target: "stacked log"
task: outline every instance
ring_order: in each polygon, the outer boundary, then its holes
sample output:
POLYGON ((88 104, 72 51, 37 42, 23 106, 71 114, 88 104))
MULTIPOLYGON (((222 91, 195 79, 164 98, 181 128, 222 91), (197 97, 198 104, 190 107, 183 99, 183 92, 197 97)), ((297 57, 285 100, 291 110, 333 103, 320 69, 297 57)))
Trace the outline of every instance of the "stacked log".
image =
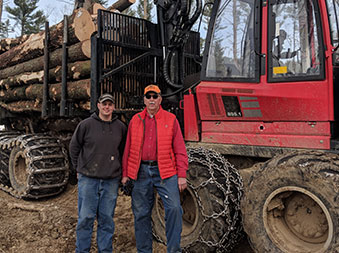
POLYGON ((5 38, 0 40, 0 54, 4 53, 14 47, 19 45, 25 41, 29 38, 29 35, 23 35, 22 37, 16 38, 5 38))
MULTIPOLYGON (((42 110, 44 72, 44 50, 45 30, 35 34, 27 35, 20 38, 0 40, 0 106, 12 112, 39 111, 42 110)), ((89 110, 90 91, 91 49, 90 40, 91 35, 97 30, 96 22, 97 10, 105 8, 98 4, 95 4, 89 8, 79 8, 75 10, 72 15, 67 18, 67 23, 68 40, 67 49, 68 55, 67 60, 68 64, 67 69, 67 98, 76 104, 77 107, 85 110, 89 110)), ((49 74, 48 78, 49 86, 49 98, 56 103, 60 103, 61 98, 62 58, 62 48, 64 41, 64 20, 49 28, 49 74)), ((120 0, 114 4, 115 8, 120 10, 129 6, 135 2, 135 0, 120 0)), ((112 10, 112 6, 108 9, 112 10)))

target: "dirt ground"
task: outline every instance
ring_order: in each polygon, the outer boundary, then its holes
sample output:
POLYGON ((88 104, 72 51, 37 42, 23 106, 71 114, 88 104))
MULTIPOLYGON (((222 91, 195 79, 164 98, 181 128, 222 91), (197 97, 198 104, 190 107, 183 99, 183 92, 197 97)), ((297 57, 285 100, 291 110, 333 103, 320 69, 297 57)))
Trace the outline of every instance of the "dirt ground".
MULTIPOLYGON (((68 185, 66 191, 56 197, 50 198, 45 200, 31 201, 20 200, 13 197, 0 190, 0 253, 34 252, 55 253, 67 253, 75 251, 75 229, 77 221, 77 186, 68 185)), ((133 217, 130 206, 130 197, 119 195, 115 217, 116 228, 114 238, 114 252, 136 252, 133 224, 133 217)), ((234 253, 248 253, 252 252, 245 238, 234 251, 234 253)), ((154 242, 153 248, 155 253, 166 253, 166 247, 160 243, 154 242)), ((94 231, 93 235, 91 252, 97 252, 94 231)))

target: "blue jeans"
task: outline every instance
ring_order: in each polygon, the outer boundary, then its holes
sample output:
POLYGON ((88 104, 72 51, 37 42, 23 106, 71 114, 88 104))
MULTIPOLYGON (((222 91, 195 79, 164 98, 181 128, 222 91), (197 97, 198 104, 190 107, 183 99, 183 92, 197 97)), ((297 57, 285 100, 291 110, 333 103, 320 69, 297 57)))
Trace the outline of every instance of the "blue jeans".
POLYGON ((180 198, 177 175, 171 177, 163 180, 160 177, 159 171, 157 166, 151 166, 142 164, 139 170, 138 179, 135 181, 132 193, 132 208, 134 216, 136 243, 138 253, 152 253, 152 238, 153 240, 152 232, 151 217, 154 200, 154 187, 156 189, 163 202, 165 211, 166 233, 167 241, 167 252, 174 253, 181 252, 180 244, 182 228, 182 216, 183 212, 180 203, 180 198))
POLYGON ((76 229, 76 253, 90 252, 91 240, 93 229, 93 225, 96 218, 98 222, 97 231, 97 238, 98 252, 107 253, 113 251, 113 237, 115 226, 113 219, 118 193, 118 189, 120 178, 108 179, 99 179, 87 177, 79 173, 78 180, 78 221, 76 229))

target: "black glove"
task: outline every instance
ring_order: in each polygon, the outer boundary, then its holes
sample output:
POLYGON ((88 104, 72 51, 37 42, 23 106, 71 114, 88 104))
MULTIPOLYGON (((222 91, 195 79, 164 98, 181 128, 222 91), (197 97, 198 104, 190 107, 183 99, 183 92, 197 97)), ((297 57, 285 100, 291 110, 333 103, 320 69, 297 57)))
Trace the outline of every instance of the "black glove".
POLYGON ((131 179, 127 181, 124 185, 122 184, 121 183, 120 188, 124 195, 129 196, 131 196, 134 184, 134 180, 131 180, 131 179))
POLYGON ((77 173, 75 169, 72 168, 74 167, 71 167, 69 173, 69 183, 72 185, 76 185, 78 181, 77 178, 77 173))

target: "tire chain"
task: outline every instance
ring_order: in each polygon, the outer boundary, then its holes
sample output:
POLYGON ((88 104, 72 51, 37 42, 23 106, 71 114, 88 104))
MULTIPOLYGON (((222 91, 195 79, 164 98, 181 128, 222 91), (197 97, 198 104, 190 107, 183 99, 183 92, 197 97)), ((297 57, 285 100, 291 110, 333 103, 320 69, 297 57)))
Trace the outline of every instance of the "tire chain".
POLYGON ((9 174, 8 169, 10 152, 9 145, 12 139, 16 138, 20 133, 16 132, 1 131, 0 134, 0 159, 1 157, 0 166, 0 175, 1 173, 0 182, 0 189, 16 197, 17 194, 11 186, 10 183, 9 174))
MULTIPOLYGON (((194 189, 194 193, 198 203, 199 207, 202 211, 203 218, 203 223, 210 219, 218 218, 222 216, 225 217, 226 225, 228 223, 227 230, 218 242, 206 241, 203 239, 200 232, 198 240, 187 245, 181 250, 184 252, 189 252, 190 247, 197 243, 202 243, 212 248, 212 247, 216 248, 216 252, 229 252, 236 245, 243 235, 243 231, 241 223, 241 218, 240 203, 243 193, 243 183, 239 173, 229 161, 224 158, 221 154, 213 150, 200 147, 198 148, 188 148, 187 150, 189 163, 193 162, 197 162, 205 166, 208 170, 211 177, 197 186, 193 186, 189 181, 187 183, 190 188, 194 189), (200 188, 204 187, 209 184, 214 184, 218 189, 222 191, 225 197, 224 204, 224 209, 219 213, 214 213, 210 215, 205 214, 204 206, 202 205, 202 201, 197 193, 200 188), (218 171, 226 178, 225 185, 218 182, 215 176, 215 171, 218 171), (234 213, 232 217, 229 203, 231 202, 234 213), (232 185, 235 189, 237 190, 232 190, 232 185), (234 195, 234 191, 237 193, 234 195)), ((156 240, 166 245, 166 244, 157 234, 152 233, 156 240)))
POLYGON ((21 135, 17 132, 0 132, 0 150, 1 156, 7 159, 0 165, 0 172, 8 176, 9 164, 9 157, 12 148, 17 147, 23 148, 25 155, 29 160, 27 169, 29 178, 28 183, 28 189, 42 190, 42 193, 32 195, 28 192, 30 191, 20 192, 16 190, 7 182, 0 182, 0 189, 17 198, 36 198, 34 199, 56 195, 62 191, 68 182, 69 172, 69 165, 67 152, 65 148, 61 146, 60 142, 56 138, 49 136, 40 134, 38 135, 28 134, 21 135), (34 161, 41 160, 56 159, 60 159, 60 158, 65 160, 63 166, 55 168, 38 168, 33 165, 34 161), (63 182, 53 185, 54 178, 50 177, 51 173, 56 177, 58 172, 62 173, 64 178, 63 182), (42 184, 35 179, 35 175, 42 175, 44 174, 50 174, 49 176, 42 177, 46 184, 42 184), (44 190, 50 186, 56 190, 46 193, 44 190), (60 152, 56 151, 58 148, 60 152), (47 169, 51 170, 49 173, 47 169))

